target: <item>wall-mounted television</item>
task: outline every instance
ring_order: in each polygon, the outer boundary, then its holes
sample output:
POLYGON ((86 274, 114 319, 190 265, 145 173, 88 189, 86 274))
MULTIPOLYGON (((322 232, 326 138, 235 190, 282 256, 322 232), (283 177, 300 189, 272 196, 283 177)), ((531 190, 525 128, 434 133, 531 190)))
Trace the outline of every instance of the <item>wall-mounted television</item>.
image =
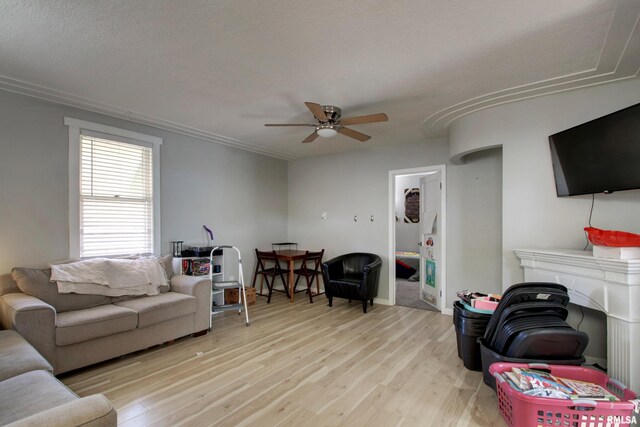
POLYGON ((596 119, 549 136, 550 150, 558 197, 576 195, 613 192, 640 188, 640 103, 627 108, 596 119))

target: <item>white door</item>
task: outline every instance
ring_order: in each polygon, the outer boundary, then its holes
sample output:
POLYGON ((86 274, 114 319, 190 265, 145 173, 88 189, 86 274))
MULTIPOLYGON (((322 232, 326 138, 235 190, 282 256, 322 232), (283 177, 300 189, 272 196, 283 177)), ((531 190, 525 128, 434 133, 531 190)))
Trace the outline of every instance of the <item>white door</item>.
POLYGON ((420 298, 424 301, 440 310, 442 309, 441 296, 441 275, 442 245, 440 240, 439 225, 442 216, 441 195, 441 172, 439 171, 425 176, 420 179, 420 240, 419 244, 420 250, 420 298))

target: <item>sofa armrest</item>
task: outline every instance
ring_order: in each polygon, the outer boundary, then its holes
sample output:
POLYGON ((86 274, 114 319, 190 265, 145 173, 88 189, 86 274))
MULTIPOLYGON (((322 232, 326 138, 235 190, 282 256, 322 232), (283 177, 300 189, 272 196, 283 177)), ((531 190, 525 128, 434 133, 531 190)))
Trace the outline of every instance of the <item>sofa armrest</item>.
POLYGON ((26 372, 37 370, 45 370, 53 373, 53 368, 39 352, 14 330, 2 330, 0 333, 0 381, 17 376, 26 372))
POLYGON ((365 270, 369 271, 372 270, 376 269, 380 269, 382 264, 381 258, 377 257, 365 266, 365 270))
POLYGON ((34 347, 55 369, 56 364, 55 356, 56 352, 55 345, 56 311, 52 306, 35 297, 21 293, 11 293, 0 296, 1 314, 0 323, 4 329, 14 329, 34 347))
POLYGON ((369 277, 380 270, 381 266, 381 258, 377 258, 372 261, 364 266, 363 271, 363 283, 367 282, 369 277))
POLYGON ((86 426, 98 427, 117 426, 117 413, 107 398, 99 394, 82 398, 73 401, 30 416, 10 424, 7 426, 16 427, 37 427, 45 425, 51 427, 86 426))
POLYGON ((376 257, 372 262, 366 265, 364 270, 363 285, 363 292, 366 296, 367 299, 371 299, 377 297, 379 283, 379 279, 382 262, 380 258, 376 257))
POLYGON ((174 275, 171 279, 171 291, 181 293, 194 296, 197 296, 198 288, 201 287, 206 287, 208 291, 210 288, 210 279, 206 276, 174 275))
POLYGON ((322 263, 321 268, 323 272, 327 279, 336 279, 340 278, 344 276, 344 255, 342 255, 322 263))
POLYGON ((211 283, 208 277, 198 276, 176 275, 171 278, 171 291, 189 295, 196 297, 197 303, 195 318, 194 332, 199 332, 208 330, 210 326, 211 308, 211 283))

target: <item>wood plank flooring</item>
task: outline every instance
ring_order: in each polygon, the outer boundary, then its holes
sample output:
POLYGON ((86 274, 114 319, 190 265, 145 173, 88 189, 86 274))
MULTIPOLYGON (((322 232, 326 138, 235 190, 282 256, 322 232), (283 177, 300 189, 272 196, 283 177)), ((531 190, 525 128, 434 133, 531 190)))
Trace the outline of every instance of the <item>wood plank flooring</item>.
POLYGON ((319 296, 312 305, 301 296, 291 305, 283 295, 276 294, 269 305, 262 296, 250 309, 251 326, 245 328, 242 316, 229 312, 214 316, 212 333, 196 338, 185 338, 61 376, 61 380, 80 396, 103 392, 117 408, 119 426, 502 426, 506 426, 498 412, 497 399, 493 391, 483 383, 481 373, 466 370, 457 355, 455 333, 450 316, 411 308, 375 305, 364 315, 360 303, 336 299, 332 308, 326 306, 326 298, 319 296))

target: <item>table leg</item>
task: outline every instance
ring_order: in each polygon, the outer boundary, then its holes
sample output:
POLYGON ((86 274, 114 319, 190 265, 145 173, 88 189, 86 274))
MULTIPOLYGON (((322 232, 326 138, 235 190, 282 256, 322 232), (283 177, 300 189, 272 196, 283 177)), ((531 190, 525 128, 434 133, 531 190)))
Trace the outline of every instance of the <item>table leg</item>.
POLYGON ((294 261, 293 259, 289 261, 289 271, 288 284, 290 296, 290 302, 294 304, 293 282, 294 284, 294 261))

